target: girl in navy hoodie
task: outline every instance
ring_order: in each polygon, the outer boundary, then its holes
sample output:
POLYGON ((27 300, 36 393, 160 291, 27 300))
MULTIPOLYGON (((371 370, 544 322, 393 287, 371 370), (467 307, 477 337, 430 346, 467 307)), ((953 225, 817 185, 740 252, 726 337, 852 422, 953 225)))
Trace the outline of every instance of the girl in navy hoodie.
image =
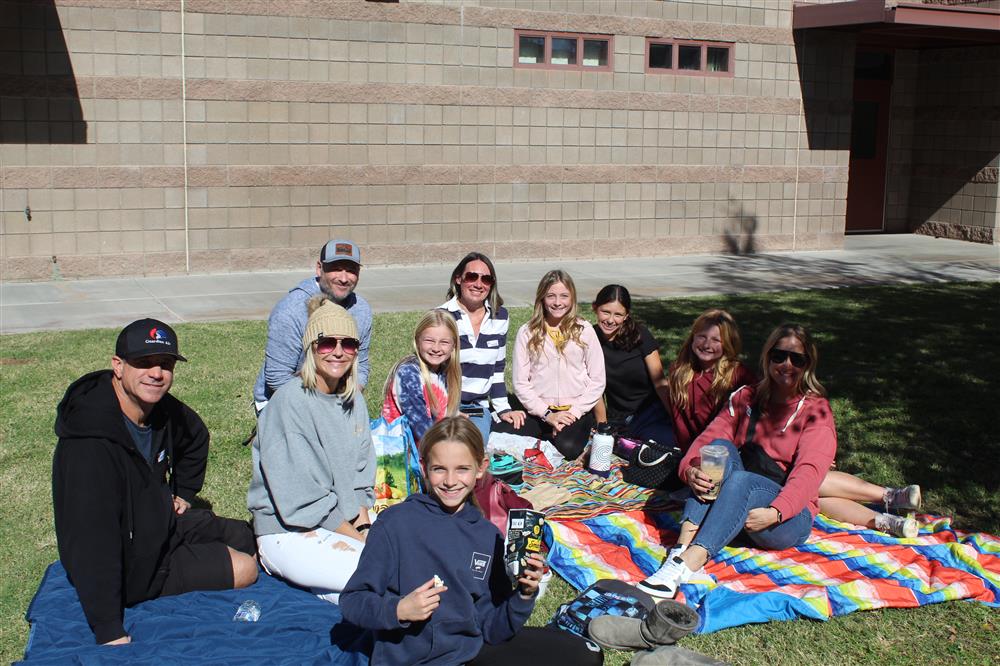
POLYGON ((551 663, 557 660, 577 664, 602 663, 601 654, 591 652, 581 639, 554 629, 522 629, 532 611, 545 564, 541 556, 532 556, 515 589, 506 573, 503 561, 503 540, 498 529, 484 517, 475 502, 474 487, 488 465, 480 430, 465 417, 445 417, 426 431, 419 445, 427 493, 413 495, 382 513, 372 527, 358 567, 339 599, 345 620, 375 632, 373 664, 458 664, 551 663))

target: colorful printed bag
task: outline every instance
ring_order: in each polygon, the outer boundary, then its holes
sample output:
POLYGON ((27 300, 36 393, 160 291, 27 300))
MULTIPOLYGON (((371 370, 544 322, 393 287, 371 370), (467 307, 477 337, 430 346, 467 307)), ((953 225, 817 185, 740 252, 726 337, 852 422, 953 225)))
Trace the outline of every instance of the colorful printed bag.
POLYGON ((423 491, 422 477, 419 462, 419 455, 412 433, 405 416, 401 416, 390 423, 383 417, 371 420, 371 435, 377 462, 375 485, 375 505, 372 512, 376 515, 389 506, 401 502, 409 495, 423 491))

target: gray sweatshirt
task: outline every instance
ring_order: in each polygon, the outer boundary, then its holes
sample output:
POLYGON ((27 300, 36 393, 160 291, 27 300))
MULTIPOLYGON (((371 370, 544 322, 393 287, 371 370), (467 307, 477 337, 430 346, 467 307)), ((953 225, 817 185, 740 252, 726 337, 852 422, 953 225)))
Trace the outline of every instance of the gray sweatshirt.
POLYGON ((257 535, 311 530, 320 527, 333 531, 345 521, 356 517, 361 507, 373 506, 376 462, 366 404, 360 392, 355 392, 353 405, 347 405, 340 396, 305 390, 297 378, 277 389, 260 417, 252 454, 252 478, 247 497, 248 507, 254 517, 254 528, 257 535))

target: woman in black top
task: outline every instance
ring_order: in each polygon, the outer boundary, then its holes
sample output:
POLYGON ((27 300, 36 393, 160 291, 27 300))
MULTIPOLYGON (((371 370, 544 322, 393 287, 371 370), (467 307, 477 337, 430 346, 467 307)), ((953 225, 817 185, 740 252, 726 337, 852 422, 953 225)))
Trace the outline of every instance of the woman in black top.
POLYGON ((595 327, 605 358, 606 386, 603 401, 599 401, 593 410, 598 423, 606 421, 622 425, 624 434, 639 439, 652 439, 660 443, 674 445, 675 439, 669 413, 669 387, 659 355, 659 344, 644 325, 631 316, 631 296, 624 286, 611 284, 604 287, 599 291, 592 305, 598 321, 595 327))

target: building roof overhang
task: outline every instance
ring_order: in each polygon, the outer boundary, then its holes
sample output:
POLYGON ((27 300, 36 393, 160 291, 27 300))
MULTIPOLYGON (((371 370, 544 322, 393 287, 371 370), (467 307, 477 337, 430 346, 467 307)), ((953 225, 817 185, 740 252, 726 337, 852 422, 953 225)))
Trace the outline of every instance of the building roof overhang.
POLYGON ((850 0, 842 2, 818 4, 796 2, 793 6, 793 29, 828 29, 857 33, 859 44, 914 49, 940 48, 1000 44, 1000 10, 966 5, 947 5, 887 0, 850 0))

